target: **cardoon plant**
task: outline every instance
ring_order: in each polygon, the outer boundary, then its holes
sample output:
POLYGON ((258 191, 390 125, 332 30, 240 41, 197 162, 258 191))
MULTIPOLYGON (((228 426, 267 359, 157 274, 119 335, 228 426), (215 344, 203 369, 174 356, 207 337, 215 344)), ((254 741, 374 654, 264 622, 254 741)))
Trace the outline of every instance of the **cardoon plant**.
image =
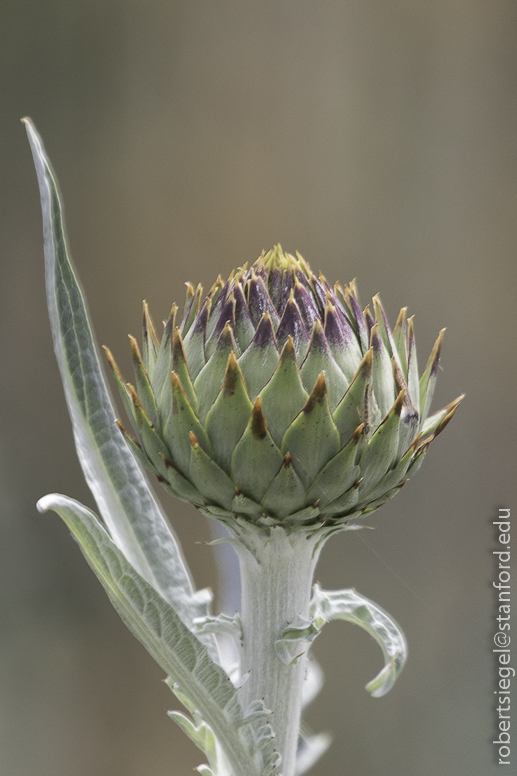
POLYGON ((166 672, 168 685, 187 710, 169 714, 206 755, 208 763, 197 767, 204 776, 291 776, 307 771, 328 745, 327 736, 301 734, 301 709, 318 687, 318 668, 307 660, 310 645, 329 619, 349 620, 365 628, 382 647, 386 665, 366 687, 375 698, 389 691, 407 659, 403 633, 385 611, 353 590, 326 591, 311 583, 320 551, 332 533, 361 529, 361 520, 396 494, 418 470, 430 444, 452 418, 460 399, 429 416, 443 338, 441 331, 421 377, 418 369, 413 324, 402 309, 392 332, 378 295, 362 312, 354 282, 342 287, 316 275, 298 253, 295 258, 277 246, 248 267, 237 268, 224 283, 219 276, 205 298, 202 288, 189 285, 182 315, 175 304, 159 338, 144 302, 142 345, 131 337, 135 384, 125 383, 109 350, 105 350, 134 433, 129 433, 115 415, 103 377, 82 296, 68 256, 56 179, 34 127, 25 119, 38 175, 43 209, 47 291, 54 342, 72 422, 79 459, 103 519, 64 495, 52 494, 39 501, 39 510, 53 509, 64 519, 123 620, 166 672), (196 591, 174 534, 148 486, 139 464, 151 471, 170 494, 194 505, 202 514, 223 523, 240 562, 242 589, 241 614, 211 616, 208 591, 196 591), (234 638, 233 666, 221 633, 234 638))

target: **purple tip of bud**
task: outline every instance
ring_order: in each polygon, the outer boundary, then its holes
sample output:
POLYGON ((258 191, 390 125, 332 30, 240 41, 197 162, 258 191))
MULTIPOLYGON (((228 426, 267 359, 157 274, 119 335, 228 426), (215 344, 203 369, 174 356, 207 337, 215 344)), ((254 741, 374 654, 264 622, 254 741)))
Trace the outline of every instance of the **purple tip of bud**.
POLYGON ((185 305, 184 312, 182 320, 180 324, 180 330, 183 331, 185 327, 191 313, 194 304, 196 300, 197 295, 194 291, 190 297, 189 295, 189 288, 187 292, 187 297, 185 305))
POLYGON ((301 285, 305 287, 306 290, 310 293, 312 293, 312 289, 311 289, 309 281, 306 274, 302 271, 300 270, 296 270, 295 274, 297 279, 301 285))
POLYGON ((226 300, 228 294, 229 288, 229 281, 226 281, 219 294, 210 312, 210 318, 213 320, 217 320, 220 312, 226 300))
POLYGON ((277 310, 280 302, 282 289, 282 274, 279 268, 275 267, 269 274, 268 283, 268 287, 269 293, 272 303, 277 310))
POLYGON ((258 326, 263 315, 267 310, 270 314, 274 322, 278 322, 278 316, 273 306, 270 298, 263 281, 260 277, 255 276, 249 281, 248 298, 248 305, 252 321, 255 327, 258 326))
POLYGON ((370 335, 371 345, 375 354, 381 353, 384 348, 384 344, 378 330, 378 326, 374 323, 370 331, 370 335))
POLYGON ((372 330, 376 323, 374 318, 371 313, 368 304, 364 311, 364 321, 365 319, 369 339, 371 339, 372 334, 372 330))
POLYGON ((300 343, 307 344, 310 339, 301 317, 300 312, 294 300, 290 300, 286 304, 282 318, 278 327, 276 335, 279 346, 283 347, 289 336, 292 336, 295 346, 295 348, 298 352, 300 343))
POLYGON ((318 319, 314 325, 312 332, 310 346, 308 355, 313 352, 319 352, 329 359, 333 359, 332 354, 320 321, 318 319))
POLYGON ((327 292, 320 281, 313 275, 310 279, 310 283, 312 291, 312 296, 314 300, 317 304, 320 317, 323 319, 326 303, 327 292))
POLYGON ((294 291, 294 297, 299 309, 305 326, 308 331, 312 330, 315 321, 320 318, 318 310, 304 286, 296 283, 294 291))
POLYGON ((232 294, 231 296, 227 298, 223 305, 213 332, 213 337, 218 337, 223 330, 226 323, 229 322, 233 330, 235 330, 235 319, 234 315, 235 311, 235 300, 232 294))
POLYGON ((331 347, 344 348, 355 336, 351 327, 344 315, 337 307, 328 307, 325 316, 325 325, 324 330, 326 338, 331 347))
POLYGON ((202 333, 204 338, 206 335, 206 330, 209 314, 210 305, 211 303, 209 298, 206 298, 201 308, 196 317, 192 327, 192 335, 202 333))
POLYGON ((354 295, 351 293, 347 299, 356 324, 359 335, 361 340, 366 339, 364 340, 369 340, 369 333, 366 326, 362 311, 354 295))
POLYGON ((253 346, 261 348, 265 348, 271 344, 277 345, 270 314, 266 312, 263 316, 257 328, 251 344, 253 346))
POLYGON ((280 297, 279 301, 277 305, 277 309, 280 316, 282 316, 289 299, 292 290, 294 286, 294 279, 292 271, 284 271, 282 277, 282 281, 280 297))
POLYGON ((242 287, 242 286, 239 282, 235 287, 233 291, 234 296, 235 300, 235 319, 241 321, 245 319, 251 323, 251 318, 242 287))

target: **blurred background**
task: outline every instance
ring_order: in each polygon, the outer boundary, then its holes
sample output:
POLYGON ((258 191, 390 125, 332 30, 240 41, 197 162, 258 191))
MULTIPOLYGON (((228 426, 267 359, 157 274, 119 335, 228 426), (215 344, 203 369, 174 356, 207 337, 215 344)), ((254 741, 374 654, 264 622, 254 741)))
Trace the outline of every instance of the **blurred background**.
MULTIPOLYGON (((337 536, 325 549, 316 577, 327 589, 352 586, 387 609, 404 626, 411 657, 395 689, 381 700, 371 699, 363 686, 381 668, 381 652, 366 634, 348 623, 329 624, 313 648, 328 680, 305 716, 314 731, 333 730, 335 743, 311 773, 340 776, 486 776, 495 772, 495 664, 493 659, 495 542, 491 523, 498 507, 515 506, 515 376, 517 5, 501 0, 249 0, 3 0, 0 6, 0 216, 2 379, 0 450, 0 769, 2 776, 181 776, 204 759, 164 714, 176 704, 151 658, 124 628, 58 516, 36 514, 35 501, 47 492, 60 491, 93 506, 76 457, 46 316, 40 211, 36 179, 21 117, 30 114, 42 134, 62 185, 73 257, 86 292, 99 343, 109 344, 126 376, 131 373, 127 333, 140 334, 142 299, 147 299, 158 323, 183 296, 185 280, 206 285, 280 241, 287 251, 297 250, 330 280, 357 278, 363 304, 379 291, 392 323, 404 304, 414 318, 422 367, 440 328, 448 327, 434 408, 466 391, 467 399, 445 434, 434 444, 418 477, 368 522, 376 530, 337 536)), ((211 538, 210 527, 195 510, 164 495, 162 499, 200 586, 218 587, 213 550, 199 543, 211 538)))

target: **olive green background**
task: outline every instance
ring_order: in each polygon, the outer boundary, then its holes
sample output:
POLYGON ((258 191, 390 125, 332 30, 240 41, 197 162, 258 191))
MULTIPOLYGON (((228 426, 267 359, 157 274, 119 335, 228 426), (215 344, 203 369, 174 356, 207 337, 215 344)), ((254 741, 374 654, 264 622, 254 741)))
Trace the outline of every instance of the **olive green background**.
MULTIPOLYGON (((56 490, 93 504, 77 462, 46 317, 38 188, 20 116, 31 115, 44 138, 64 191, 70 242, 100 343, 109 344, 130 379, 128 333, 139 334, 142 299, 147 299, 158 323, 182 296, 186 279, 206 285, 280 241, 286 250, 298 250, 330 280, 357 278, 363 303, 379 291, 392 323, 404 304, 414 318, 422 368, 440 327, 448 326, 435 408, 466 392, 467 398, 450 427, 433 445, 418 478, 368 521, 376 530, 338 536, 326 547, 316 576, 325 588, 354 587, 386 608, 402 624, 411 648, 407 667, 390 695, 374 701, 362 687, 382 666, 379 647, 353 625, 330 624, 313 648, 326 673, 327 683, 306 714, 312 729, 334 731, 333 747, 311 772, 318 776, 484 776, 495 773, 495 666, 491 652, 494 629, 494 519, 497 507, 517 507, 515 500, 515 330, 517 5, 504 0, 299 0, 19 0, 0 4, 0 216, 2 379, 0 450, 0 773, 8 776, 181 776, 204 759, 164 714, 175 703, 152 660, 124 628, 58 517, 35 512, 36 499, 56 490)), ((194 509, 162 495, 200 587, 218 583, 211 549, 198 543, 210 538, 210 528, 194 509)), ((517 764, 517 683, 514 679, 514 755, 517 764)))

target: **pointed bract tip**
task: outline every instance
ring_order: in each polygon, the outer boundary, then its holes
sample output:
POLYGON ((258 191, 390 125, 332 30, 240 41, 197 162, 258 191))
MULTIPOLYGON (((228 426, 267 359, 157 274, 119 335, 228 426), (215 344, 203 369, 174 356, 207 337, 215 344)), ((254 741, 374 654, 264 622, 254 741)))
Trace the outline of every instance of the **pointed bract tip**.
POLYGON ((180 388, 181 389, 182 387, 180 379, 176 372, 172 371, 171 374, 171 378, 173 390, 180 388))
POLYGON ((312 337, 314 338, 314 336, 319 336, 323 334, 323 326, 321 320, 317 317, 314 322, 312 333, 312 337))
POLYGON ((407 322, 406 319, 407 311, 408 307, 403 307, 400 311, 393 331, 394 335, 397 332, 399 327, 403 327, 407 322))
POLYGON ((402 410, 406 389, 402 388, 399 393, 393 407, 395 414, 400 417, 402 410))
POLYGON ((295 347, 294 340, 292 336, 293 335, 288 335, 288 337, 284 345, 284 347, 282 353, 285 351, 287 356, 287 354, 294 354, 295 352, 295 347))
POLYGON ((363 430, 365 427, 365 423, 361 423, 355 430, 352 435, 352 439, 354 443, 358 442, 362 435, 363 430))
POLYGON ((449 412, 454 409, 458 407, 464 398, 465 398, 466 394, 462 394, 459 396, 445 407, 449 412))
POLYGON ((172 463, 166 456, 163 452, 159 452, 159 455, 163 461, 167 469, 171 468, 174 469, 174 467, 172 463))
POLYGON ((459 407, 459 401, 442 420, 436 429, 434 433, 433 438, 437 437, 446 427, 452 419, 457 411, 459 407))
POLYGON ((426 370, 430 370, 431 374, 435 374, 438 368, 440 358, 443 345, 444 334, 446 330, 444 327, 439 333, 438 337, 434 345, 430 355, 426 366, 426 370))
POLYGON ((257 439, 264 439, 267 433, 267 425, 262 410, 261 399, 257 397, 253 406, 251 420, 251 428, 253 436, 257 439))
POLYGON ((324 371, 317 376, 318 377, 310 394, 306 404, 303 408, 303 412, 307 414, 311 412, 316 405, 322 405, 327 395, 327 385, 324 371))
POLYGON ((179 327, 175 327, 173 331, 173 343, 172 347, 176 358, 179 356, 183 360, 185 360, 183 345, 183 339, 179 327))
POLYGON ((231 351, 228 357, 226 369, 223 381, 223 391, 225 396, 232 396, 235 392, 240 371, 234 351, 231 351))
POLYGON ((368 377, 371 374, 373 366, 373 346, 371 346, 364 355, 358 370, 362 372, 364 378, 368 377))
POLYGON ((108 362, 114 374, 123 382, 122 376, 111 351, 107 346, 103 345, 102 348, 105 352, 108 362))
POLYGON ((193 448, 199 445, 198 439, 196 438, 195 434, 191 431, 189 431, 189 438, 192 449, 193 448))
POLYGON ((288 467, 292 466, 292 457, 290 452, 288 451, 285 455, 283 460, 283 464, 284 468, 288 468, 288 467))
POLYGON ((128 336, 130 343, 133 359, 142 364, 142 359, 137 341, 133 335, 128 334, 128 336))
MULTIPOLYGON (((370 338, 370 344, 373 351, 378 352, 383 349, 383 344, 381 336, 379 334, 378 323, 376 323, 371 327, 370 338)), ((366 308, 365 309, 365 317, 366 315, 366 308)))

